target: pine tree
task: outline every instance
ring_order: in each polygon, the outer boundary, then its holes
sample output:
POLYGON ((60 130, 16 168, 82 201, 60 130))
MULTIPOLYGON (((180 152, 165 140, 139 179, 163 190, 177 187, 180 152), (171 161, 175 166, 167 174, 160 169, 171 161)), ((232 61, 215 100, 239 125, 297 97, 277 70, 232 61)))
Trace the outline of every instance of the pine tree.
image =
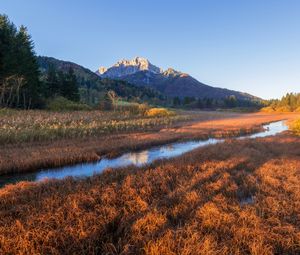
POLYGON ((47 72, 46 83, 45 96, 48 97, 56 97, 60 95, 61 93, 60 88, 60 84, 58 79, 56 70, 54 66, 54 65, 50 64, 47 72))
POLYGON ((180 106, 181 102, 180 98, 177 96, 173 98, 173 106, 180 106))
POLYGON ((39 80, 39 74, 40 76, 39 68, 34 50, 33 51, 34 46, 33 42, 30 36, 27 31, 26 27, 21 26, 17 34, 16 39, 16 44, 18 48, 16 51, 16 53, 18 64, 16 67, 16 73, 21 76, 25 78, 26 83, 22 90, 23 108, 28 108, 37 107, 41 105, 41 99, 40 99, 42 92, 42 84, 39 80))
POLYGON ((65 75, 61 89, 62 93, 62 96, 70 100, 77 102, 81 99, 80 98, 77 80, 76 76, 72 67, 70 67, 67 74, 65 75))
POLYGON ((41 100, 42 84, 39 80, 39 69, 35 55, 33 43, 25 27, 22 25, 18 31, 15 26, 8 18, 6 15, 0 15, 0 105, 7 107, 18 107, 27 108, 38 107, 42 104, 41 100))

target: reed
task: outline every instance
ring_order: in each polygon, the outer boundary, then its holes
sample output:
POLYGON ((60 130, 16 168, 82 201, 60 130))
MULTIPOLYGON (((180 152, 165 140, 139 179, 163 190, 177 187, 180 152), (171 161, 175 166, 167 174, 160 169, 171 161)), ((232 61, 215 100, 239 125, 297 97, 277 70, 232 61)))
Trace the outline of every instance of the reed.
MULTIPOLYGON (((118 134, 119 133, 106 134, 99 136, 88 136, 68 138, 64 138, 52 141, 42 141, 22 142, 0 145, 0 175, 7 174, 12 174, 22 172, 34 171, 37 169, 55 167, 77 163, 93 161, 105 156, 111 157, 119 155, 125 152, 148 148, 149 147, 179 141, 198 139, 206 139, 209 137, 216 137, 220 138, 237 136, 256 132, 262 129, 261 124, 282 119, 293 119, 300 115, 290 114, 285 115, 279 114, 274 114, 270 115, 262 114, 247 114, 208 112, 198 112, 195 114, 189 113, 189 121, 182 121, 176 122, 169 127, 154 127, 150 130, 146 132, 136 131, 118 134)), ((71 119, 81 118, 84 114, 77 113, 78 115, 71 113, 71 119)), ((23 115, 17 111, 15 116, 23 115)), ((186 117, 187 113, 178 113, 186 117)), ((48 117, 48 112, 40 112, 47 115, 48 117)), ((91 113, 92 114, 101 114, 101 112, 91 113)), ((40 114, 34 112, 33 114, 40 114)), ((64 116, 64 114, 58 116, 64 116)))
POLYGON ((151 116, 147 117, 135 114, 131 114, 129 111, 119 112, 89 111, 65 112, 55 112, 31 110, 32 111, 14 111, 5 109, 0 111, 0 144, 7 144, 42 141, 53 141, 61 139, 69 139, 89 137, 97 137, 109 134, 137 131, 147 131, 156 128, 165 128, 170 126, 175 123, 193 118, 192 114, 188 114, 157 116, 151 116))
POLYGON ((50 180, 39 183, 22 183, 7 186, 0 190, 0 254, 7 254, 299 254, 300 232, 299 228, 300 170, 300 138, 286 134, 281 136, 252 140, 228 140, 224 143, 199 149, 175 159, 159 161, 147 167, 141 168, 130 167, 117 170, 108 170, 101 174, 82 180, 76 180, 69 178, 62 180, 50 180))

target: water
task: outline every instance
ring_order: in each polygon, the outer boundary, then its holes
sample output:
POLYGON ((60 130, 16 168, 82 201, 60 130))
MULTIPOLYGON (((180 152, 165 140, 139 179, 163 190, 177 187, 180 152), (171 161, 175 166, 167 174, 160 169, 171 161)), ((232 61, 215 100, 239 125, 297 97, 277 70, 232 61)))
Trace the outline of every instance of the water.
MULTIPOLYGON (((197 148, 209 145, 223 142, 225 140, 223 139, 210 138, 204 141, 196 141, 180 142, 151 148, 143 151, 126 153, 114 159, 108 159, 104 158, 96 162, 79 164, 57 168, 45 169, 32 173, 16 174, 12 176, 6 176, 0 177, 0 187, 12 183, 16 183, 22 181, 39 181, 51 178, 61 179, 68 176, 77 177, 86 177, 91 176, 97 173, 101 173, 105 169, 122 167, 131 165, 142 166, 159 159, 165 159, 175 157, 183 154, 197 148)), ((257 133, 237 138, 237 139, 254 138, 272 136, 287 130, 288 128, 283 121, 277 121, 263 126, 265 130, 257 133)))

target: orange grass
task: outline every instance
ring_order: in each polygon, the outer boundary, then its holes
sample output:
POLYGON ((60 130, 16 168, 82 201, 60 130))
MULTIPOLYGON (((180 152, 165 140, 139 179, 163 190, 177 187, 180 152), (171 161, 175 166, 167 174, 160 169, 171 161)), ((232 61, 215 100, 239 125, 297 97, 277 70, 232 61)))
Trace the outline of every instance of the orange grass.
POLYGON ((285 134, 280 136, 253 140, 229 140, 225 143, 199 149, 175 159, 157 162, 145 168, 130 167, 117 170, 108 170, 102 174, 83 180, 75 180, 71 178, 59 181, 50 180, 40 183, 23 183, 8 186, 0 190, 0 254, 173 254, 300 254, 300 138, 285 134))
MULTIPOLYGON (((282 119, 295 119, 300 114, 245 114, 231 113, 209 112, 197 112, 189 114, 194 118, 188 122, 174 123, 171 127, 158 129, 157 127, 147 132, 135 132, 120 134, 107 134, 102 136, 77 138, 61 139, 57 141, 26 142, 14 144, 4 144, 0 145, 0 174, 14 173, 28 171, 33 171, 40 168, 52 167, 96 160, 105 155, 114 156, 127 151, 141 149, 156 145, 164 144, 181 140, 204 139, 208 137, 227 137, 256 132, 261 129, 261 124, 282 119)), ((76 118, 75 113, 72 117, 76 118)))

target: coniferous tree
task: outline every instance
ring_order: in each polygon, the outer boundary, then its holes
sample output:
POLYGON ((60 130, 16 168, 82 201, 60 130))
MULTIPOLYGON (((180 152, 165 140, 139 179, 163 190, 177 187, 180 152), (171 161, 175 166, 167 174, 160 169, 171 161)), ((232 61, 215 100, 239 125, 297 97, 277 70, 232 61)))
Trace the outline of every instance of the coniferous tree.
POLYGON ((173 100, 173 106, 180 106, 181 105, 181 101, 179 97, 174 97, 173 100))
POLYGON ((55 69, 54 65, 49 65, 49 69, 48 69, 46 78, 45 83, 46 83, 45 96, 48 97, 56 97, 60 95, 61 94, 59 81, 57 75, 56 69, 55 69))
POLYGON ((80 98, 77 80, 76 76, 74 72, 73 68, 70 67, 67 74, 65 75, 64 75, 62 87, 62 96, 70 100, 77 102, 81 99, 80 98))
POLYGON ((23 107, 26 108, 36 107, 40 106, 41 102, 40 98, 42 91, 42 84, 39 80, 39 74, 40 76, 39 68, 33 48, 34 48, 33 42, 25 27, 21 26, 17 34, 16 39, 16 43, 18 48, 17 53, 17 59, 18 63, 17 67, 17 74, 25 78, 25 84, 22 91, 23 107))
POLYGON ((27 109, 27 108, 38 107, 42 105, 41 99, 42 85, 39 80, 39 68, 36 59, 35 53, 33 49, 33 43, 25 27, 21 26, 19 31, 15 26, 8 18, 6 15, 0 15, 0 106, 11 107, 21 107, 27 109))

